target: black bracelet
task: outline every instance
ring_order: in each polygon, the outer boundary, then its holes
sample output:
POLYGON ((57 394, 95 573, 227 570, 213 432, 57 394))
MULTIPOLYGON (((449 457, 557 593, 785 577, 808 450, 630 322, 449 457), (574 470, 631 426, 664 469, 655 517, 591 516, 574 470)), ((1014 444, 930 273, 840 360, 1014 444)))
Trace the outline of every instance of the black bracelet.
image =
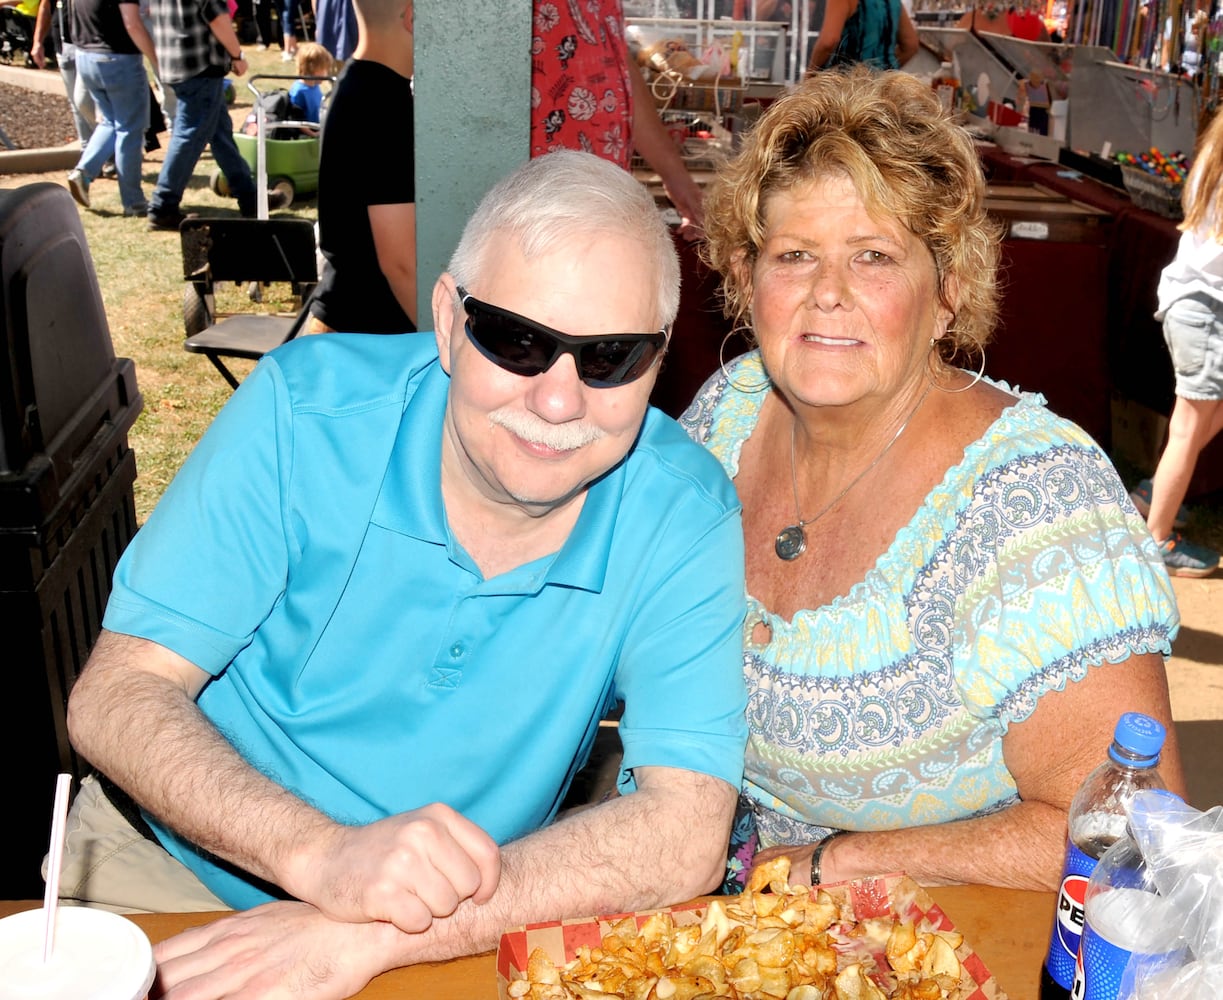
POLYGON ((810 882, 813 887, 821 885, 821 863, 824 852, 832 841, 842 835, 846 831, 837 831, 830 834, 817 843, 813 852, 810 871, 810 882))

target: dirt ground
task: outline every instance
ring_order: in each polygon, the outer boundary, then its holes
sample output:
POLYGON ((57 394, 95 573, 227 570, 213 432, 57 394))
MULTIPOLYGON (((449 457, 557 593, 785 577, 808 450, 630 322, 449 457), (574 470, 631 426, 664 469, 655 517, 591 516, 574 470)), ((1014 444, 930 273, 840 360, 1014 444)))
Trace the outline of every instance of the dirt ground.
POLYGON ((13 145, 19 149, 49 148, 71 142, 77 138, 72 115, 67 99, 62 93, 37 91, 0 81, 0 127, 13 145))

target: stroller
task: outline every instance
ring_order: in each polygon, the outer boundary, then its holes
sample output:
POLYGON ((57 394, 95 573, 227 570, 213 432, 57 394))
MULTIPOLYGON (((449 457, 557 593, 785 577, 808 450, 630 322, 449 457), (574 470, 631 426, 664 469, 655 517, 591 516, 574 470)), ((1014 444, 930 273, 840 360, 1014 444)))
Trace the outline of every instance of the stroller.
POLYGON ((33 47, 34 18, 22 13, 12 6, 2 6, 0 10, 0 62, 31 67, 36 66, 31 55, 33 47))
MULTIPOLYGON (((286 206, 296 198, 316 194, 318 181, 321 123, 304 121, 291 116, 298 110, 292 107, 285 89, 260 90, 258 84, 262 80, 293 81, 300 79, 318 80, 328 88, 324 96, 324 108, 335 83, 336 77, 308 77, 263 74, 250 77, 247 85, 254 95, 254 108, 242 131, 234 134, 235 144, 255 176, 261 217, 266 218, 266 193, 278 189, 287 196, 286 206)), ((229 195, 229 184, 222 171, 218 169, 211 174, 210 188, 221 197, 229 195)))

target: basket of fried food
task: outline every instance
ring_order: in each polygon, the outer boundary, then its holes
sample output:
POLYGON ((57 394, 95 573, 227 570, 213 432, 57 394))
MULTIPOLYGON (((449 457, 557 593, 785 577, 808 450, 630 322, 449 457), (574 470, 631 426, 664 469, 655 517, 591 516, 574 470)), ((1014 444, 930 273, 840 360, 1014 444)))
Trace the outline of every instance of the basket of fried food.
POLYGON ((921 886, 902 874, 817 887, 789 886, 789 859, 783 858, 755 870, 743 894, 664 910, 528 925, 504 933, 496 956, 501 1000, 714 1000, 1007 1000, 987 968, 921 886))

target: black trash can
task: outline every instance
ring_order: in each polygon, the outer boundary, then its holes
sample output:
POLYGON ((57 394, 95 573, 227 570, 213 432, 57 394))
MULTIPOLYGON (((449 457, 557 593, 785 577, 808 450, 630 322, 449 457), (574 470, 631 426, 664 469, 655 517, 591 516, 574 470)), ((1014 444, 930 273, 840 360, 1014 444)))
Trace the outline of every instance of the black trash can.
POLYGON ((133 490, 136 463, 126 437, 142 406, 131 360, 116 358, 93 266, 75 204, 64 188, 48 182, 0 192, 0 511, 0 663, 5 664, 5 695, 0 701, 0 755, 8 774, 5 808, 7 833, 16 840, 0 869, 0 898, 40 898, 44 889, 39 868, 47 844, 56 773, 68 770, 78 780, 89 768, 70 749, 65 726, 66 696, 98 635, 115 564, 136 529, 133 490))

